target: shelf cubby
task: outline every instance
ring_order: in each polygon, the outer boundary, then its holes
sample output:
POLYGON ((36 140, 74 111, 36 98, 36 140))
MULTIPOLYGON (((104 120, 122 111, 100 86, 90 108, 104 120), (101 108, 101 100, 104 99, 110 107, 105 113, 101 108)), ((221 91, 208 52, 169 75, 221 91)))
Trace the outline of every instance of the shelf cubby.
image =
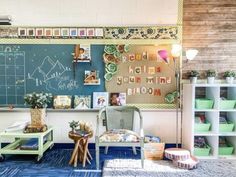
MULTIPOLYGON (((210 148, 195 148, 194 146, 194 155, 198 157, 215 157, 217 156, 218 148, 218 137, 216 136, 202 136, 205 138, 206 142, 209 147, 210 148), (209 151, 209 155, 208 153, 209 151)), ((198 136, 194 136, 195 139, 198 136)))
MULTIPOLYGON (((198 99, 209 99, 213 101, 213 107, 209 109, 210 108, 206 108, 206 110, 218 109, 219 105, 218 101, 219 93, 219 88, 217 87, 213 87, 214 86, 210 87, 196 87, 195 92, 195 102, 197 98, 198 99)), ((195 106, 196 111, 198 109, 200 109, 196 107, 196 105, 195 106)), ((201 107, 202 111, 204 108, 202 109, 201 107)), ((194 103, 196 104, 196 102, 194 103)))
POLYGON ((217 122, 218 118, 218 112, 195 112, 195 117, 201 116, 205 116, 205 117, 207 124, 203 123, 198 123, 198 125, 195 121, 194 128, 194 133, 198 135, 204 134, 203 135, 207 134, 212 135, 210 134, 215 135, 218 131, 218 126, 217 122), (205 129, 209 126, 207 125, 210 124, 209 130, 205 129))
POLYGON ((204 136, 206 139, 208 144, 211 148, 210 155, 204 156, 197 156, 198 158, 205 159, 210 159, 223 158, 236 159, 236 154, 235 150, 236 146, 236 110, 234 100, 236 100, 236 84, 184 84, 183 91, 183 111, 182 138, 182 147, 188 149, 194 156, 194 138, 197 136, 204 136), (211 125, 209 131, 196 131, 195 117, 199 115, 205 115, 206 119, 211 125), (212 109, 205 109, 202 106, 200 110, 195 107, 196 99, 200 98, 204 98, 213 100, 214 104, 212 109), (225 137, 226 141, 234 147, 232 154, 226 155, 229 148, 225 148, 219 147, 219 143, 221 139, 221 137, 225 137), (222 122, 224 122, 221 117, 225 116, 227 120, 227 124, 220 124, 220 118, 222 122), (222 104, 222 100, 227 101, 222 104), (222 99, 223 96, 226 99, 222 99), (226 151, 226 153, 223 152, 226 151))

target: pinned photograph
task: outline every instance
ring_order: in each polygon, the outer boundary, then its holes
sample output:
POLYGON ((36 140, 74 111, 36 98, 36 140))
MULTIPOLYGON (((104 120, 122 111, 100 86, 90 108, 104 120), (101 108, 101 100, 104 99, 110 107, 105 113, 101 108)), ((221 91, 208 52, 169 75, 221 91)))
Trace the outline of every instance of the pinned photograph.
POLYGON ((77 38, 78 34, 77 32, 77 28, 70 28, 70 38, 77 38))
POLYGON ((135 54, 129 54, 129 61, 131 62, 135 61, 135 54))
POLYGON ((44 28, 44 37, 48 38, 52 38, 52 28, 44 28))
POLYGON ((108 92, 93 92, 93 108, 100 108, 106 106, 108 106, 108 96, 109 98, 108 92))
POLYGON ((86 28, 78 28, 78 37, 83 39, 86 38, 87 34, 86 32, 86 28))
POLYGON ((60 38, 60 28, 53 28, 53 38, 60 38))
POLYGON ((117 85, 122 85, 123 79, 123 77, 122 76, 118 76, 117 79, 117 85))
POLYGON ((18 28, 18 36, 21 38, 26 38, 27 33, 26 28, 18 28))
POLYGON ((27 28, 27 38, 35 38, 35 28, 27 28))
POLYGON ((74 99, 74 109, 90 109, 91 107, 91 95, 78 95, 78 96, 76 95, 74 99))
POLYGON ((166 77, 159 77, 159 84, 166 84, 166 77))
POLYGON ((64 38, 69 38, 69 28, 61 28, 61 37, 64 38))
POLYGON ((44 29, 42 28, 36 28, 36 38, 43 38, 44 34, 44 29))
POLYGON ((91 49, 89 43, 88 45, 84 45, 80 44, 82 45, 75 45, 74 54, 74 58, 76 61, 77 62, 90 62, 91 60, 91 49))
POLYGON ((93 70, 85 70, 85 74, 84 85, 99 85, 100 83, 99 75, 99 71, 93 70))
POLYGON ((152 75, 155 74, 155 67, 148 67, 148 74, 152 75))
POLYGON ((111 106, 124 106, 126 103, 126 93, 110 93, 110 100, 109 102, 111 106))

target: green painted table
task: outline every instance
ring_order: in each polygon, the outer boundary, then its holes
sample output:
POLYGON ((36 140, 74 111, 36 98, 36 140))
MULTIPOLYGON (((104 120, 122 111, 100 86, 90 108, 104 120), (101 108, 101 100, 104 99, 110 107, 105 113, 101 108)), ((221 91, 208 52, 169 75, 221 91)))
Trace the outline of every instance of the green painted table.
POLYGON ((36 133, 23 133, 22 131, 6 132, 1 132, 0 135, 0 159, 3 160, 4 160, 4 154, 27 154, 38 155, 37 157, 37 161, 38 161, 43 157, 43 153, 49 148, 51 149, 53 146, 54 145, 53 140, 53 129, 52 127, 48 127, 48 130, 44 132, 36 133), (30 139, 32 138, 34 138, 38 139, 38 148, 35 150, 21 150, 19 147, 20 145, 30 139), (2 139, 5 138, 13 138, 16 140, 2 148, 2 139))

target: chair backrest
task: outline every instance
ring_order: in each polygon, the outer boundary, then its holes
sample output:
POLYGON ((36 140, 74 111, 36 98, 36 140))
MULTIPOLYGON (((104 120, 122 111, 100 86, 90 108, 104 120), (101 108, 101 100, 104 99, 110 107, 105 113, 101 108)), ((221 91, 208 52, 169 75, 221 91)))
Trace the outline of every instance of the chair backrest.
POLYGON ((135 112, 138 112, 139 114, 138 116, 140 116, 140 113, 139 109, 135 107, 131 106, 107 106, 109 107, 105 107, 105 114, 106 130, 117 129, 124 129, 133 130, 134 128, 134 122, 135 112))

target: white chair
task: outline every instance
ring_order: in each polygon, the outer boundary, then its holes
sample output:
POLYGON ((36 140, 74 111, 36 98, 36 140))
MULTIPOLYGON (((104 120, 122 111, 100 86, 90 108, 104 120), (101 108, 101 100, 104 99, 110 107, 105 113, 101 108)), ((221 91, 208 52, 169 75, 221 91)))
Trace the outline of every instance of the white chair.
POLYGON ((143 169, 144 163, 144 142, 143 121, 142 114, 138 108, 133 106, 108 106, 100 109, 99 113, 97 117, 97 126, 95 139, 96 145, 96 166, 99 170, 99 147, 106 147, 105 154, 107 153, 109 146, 122 146, 129 147, 127 146, 133 147, 134 154, 136 154, 136 147, 140 147, 141 155, 141 165, 143 169), (99 127, 101 122, 105 125, 106 131, 100 135, 99 127), (134 130, 138 131, 140 133, 136 133, 134 130))

